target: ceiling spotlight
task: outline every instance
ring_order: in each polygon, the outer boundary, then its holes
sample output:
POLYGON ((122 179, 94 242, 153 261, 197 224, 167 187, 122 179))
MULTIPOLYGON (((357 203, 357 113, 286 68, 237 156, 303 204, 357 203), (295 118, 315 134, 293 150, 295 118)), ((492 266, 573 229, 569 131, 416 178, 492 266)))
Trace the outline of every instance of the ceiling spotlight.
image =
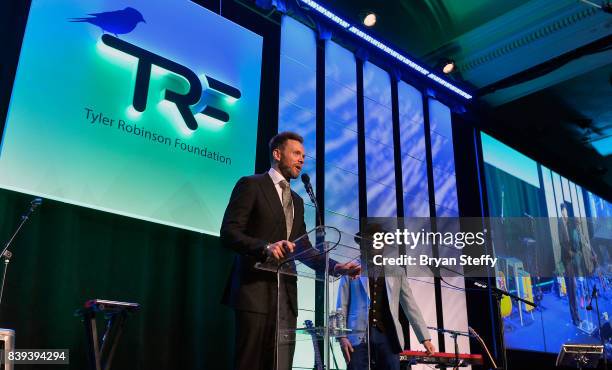
POLYGON ((442 63, 442 70, 444 74, 448 74, 452 73, 455 69, 456 65, 455 66, 455 61, 449 59, 442 63))
POLYGON ((375 13, 371 12, 367 12, 363 18, 363 24, 367 27, 371 27, 375 25, 377 20, 377 17, 375 13))

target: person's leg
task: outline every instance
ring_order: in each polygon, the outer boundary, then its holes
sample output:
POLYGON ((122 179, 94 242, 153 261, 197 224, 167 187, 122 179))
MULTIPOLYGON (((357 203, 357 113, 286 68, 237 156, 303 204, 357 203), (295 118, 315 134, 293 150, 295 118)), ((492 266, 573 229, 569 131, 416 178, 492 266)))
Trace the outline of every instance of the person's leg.
MULTIPOLYGON (((290 370, 292 367, 295 348, 295 330, 297 326, 296 323, 297 318, 287 301, 280 305, 280 311, 279 322, 281 333, 280 340, 278 346, 278 357, 279 363, 278 370, 290 370)), ((276 327, 275 323, 273 327, 276 327)))
POLYGON ((398 345, 393 342, 396 340, 394 335, 388 332, 382 333, 378 332, 379 339, 377 340, 376 351, 376 370, 399 370, 400 366, 399 355, 397 351, 398 345))
POLYGON ((271 350, 271 361, 266 369, 273 370, 290 370, 292 367, 295 348, 295 333, 297 316, 292 307, 289 295, 294 294, 288 291, 296 291, 295 282, 281 280, 280 288, 278 312, 278 318, 276 308, 276 298, 270 303, 271 312, 268 318, 269 326, 271 329, 269 335, 273 340, 273 344, 271 350), (280 335, 278 346, 275 345, 277 333, 277 318, 280 335), (276 353, 278 353, 278 365, 277 367, 275 361, 276 353))
POLYGON ((353 347, 353 352, 349 355, 351 356, 350 361, 347 365, 347 370, 367 370, 369 361, 368 350, 368 344, 364 342, 360 344, 353 347))
POLYGON ((577 277, 576 280, 577 281, 576 288, 576 294, 578 298, 580 303, 579 305, 581 309, 585 307, 585 296, 584 291, 585 293, 584 284, 584 278, 582 277, 577 277))
POLYGON ((380 345, 382 338, 382 333, 378 329, 374 327, 369 327, 369 359, 371 366, 371 370, 378 370, 379 358, 379 351, 378 349, 380 345))
POLYGON ((580 323, 580 319, 577 308, 576 295, 576 284, 574 276, 567 276, 567 294, 569 305, 571 317, 574 324, 577 325, 580 323))
POLYGON ((270 370, 263 363, 263 356, 266 346, 270 345, 270 340, 266 337, 265 332, 266 314, 235 310, 235 315, 235 370, 270 370))
POLYGON ((265 315, 264 334, 265 339, 266 337, 265 345, 263 349, 261 364, 262 369, 276 370, 275 364, 276 348, 275 344, 276 338, 276 308, 271 307, 269 313, 265 315))

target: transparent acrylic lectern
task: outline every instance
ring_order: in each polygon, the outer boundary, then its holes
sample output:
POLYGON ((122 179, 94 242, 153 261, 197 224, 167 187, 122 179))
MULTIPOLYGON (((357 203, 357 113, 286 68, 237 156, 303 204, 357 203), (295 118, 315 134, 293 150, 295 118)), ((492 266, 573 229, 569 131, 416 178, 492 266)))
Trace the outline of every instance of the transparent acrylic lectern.
MULTIPOLYGON (((364 305, 359 307, 361 312, 352 312, 349 320, 347 303, 353 297, 347 297, 361 284, 360 278, 353 279, 334 273, 333 266, 337 263, 357 262, 365 269, 360 248, 361 238, 349 233, 345 233, 334 227, 326 226, 319 226, 295 240, 295 250, 280 262, 270 259, 263 263, 258 263, 254 267, 276 274, 277 282, 277 301, 286 305, 288 300, 280 300, 280 294, 286 294, 284 283, 296 279, 298 283, 297 300, 298 317, 296 327, 290 324, 281 325, 280 313, 284 308, 279 309, 277 302, 276 347, 275 359, 279 359, 279 349, 284 345, 295 345, 293 366, 320 369, 345 369, 346 365, 339 342, 341 337, 350 338, 354 348, 357 343, 362 343, 367 347, 367 317, 368 313, 367 296, 364 305)), ((366 276, 362 269, 361 277, 366 276)))

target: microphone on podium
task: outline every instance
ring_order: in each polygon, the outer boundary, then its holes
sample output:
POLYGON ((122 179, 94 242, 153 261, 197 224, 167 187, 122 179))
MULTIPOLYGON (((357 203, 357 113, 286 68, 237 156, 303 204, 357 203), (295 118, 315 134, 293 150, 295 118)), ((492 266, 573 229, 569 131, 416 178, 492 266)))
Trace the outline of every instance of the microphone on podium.
POLYGON ((35 198, 30 202, 31 210, 35 210, 36 208, 42 204, 42 199, 40 198, 35 198))
POLYGON ((310 178, 308 174, 306 173, 301 174, 301 179, 304 186, 313 203, 316 203, 316 199, 314 195, 312 186, 310 182, 310 178))
POLYGON ((318 223, 319 225, 323 225, 320 211, 318 203, 311 184, 309 175, 306 173, 301 174, 301 179, 303 183, 304 187, 310 198, 312 203, 314 204, 317 216, 318 223))

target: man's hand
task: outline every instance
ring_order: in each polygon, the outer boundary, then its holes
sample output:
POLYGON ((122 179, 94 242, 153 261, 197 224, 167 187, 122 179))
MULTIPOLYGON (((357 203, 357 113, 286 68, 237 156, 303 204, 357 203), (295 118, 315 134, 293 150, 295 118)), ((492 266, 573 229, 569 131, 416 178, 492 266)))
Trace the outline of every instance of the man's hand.
POLYGON ((422 342, 422 343, 425 348, 428 355, 432 355, 436 352, 436 348, 435 347, 432 343, 431 340, 426 340, 422 342))
POLYGON ((341 275, 347 275, 353 279, 358 278, 361 272, 361 265, 354 261, 346 263, 337 263, 334 268, 334 274, 341 275))
POLYGON ((596 253, 592 250, 591 251, 591 259, 594 264, 597 264, 598 262, 598 257, 596 253))
POLYGON ((350 353, 354 352, 354 350, 349 340, 345 337, 341 337, 340 340, 340 345, 342 349, 342 352, 344 356, 346 363, 350 363, 351 357, 350 353))
POLYGON ((292 253, 295 247, 295 243, 286 240, 282 240, 266 246, 266 252, 267 256, 271 257, 277 260, 277 261, 283 259, 288 253, 292 253))

